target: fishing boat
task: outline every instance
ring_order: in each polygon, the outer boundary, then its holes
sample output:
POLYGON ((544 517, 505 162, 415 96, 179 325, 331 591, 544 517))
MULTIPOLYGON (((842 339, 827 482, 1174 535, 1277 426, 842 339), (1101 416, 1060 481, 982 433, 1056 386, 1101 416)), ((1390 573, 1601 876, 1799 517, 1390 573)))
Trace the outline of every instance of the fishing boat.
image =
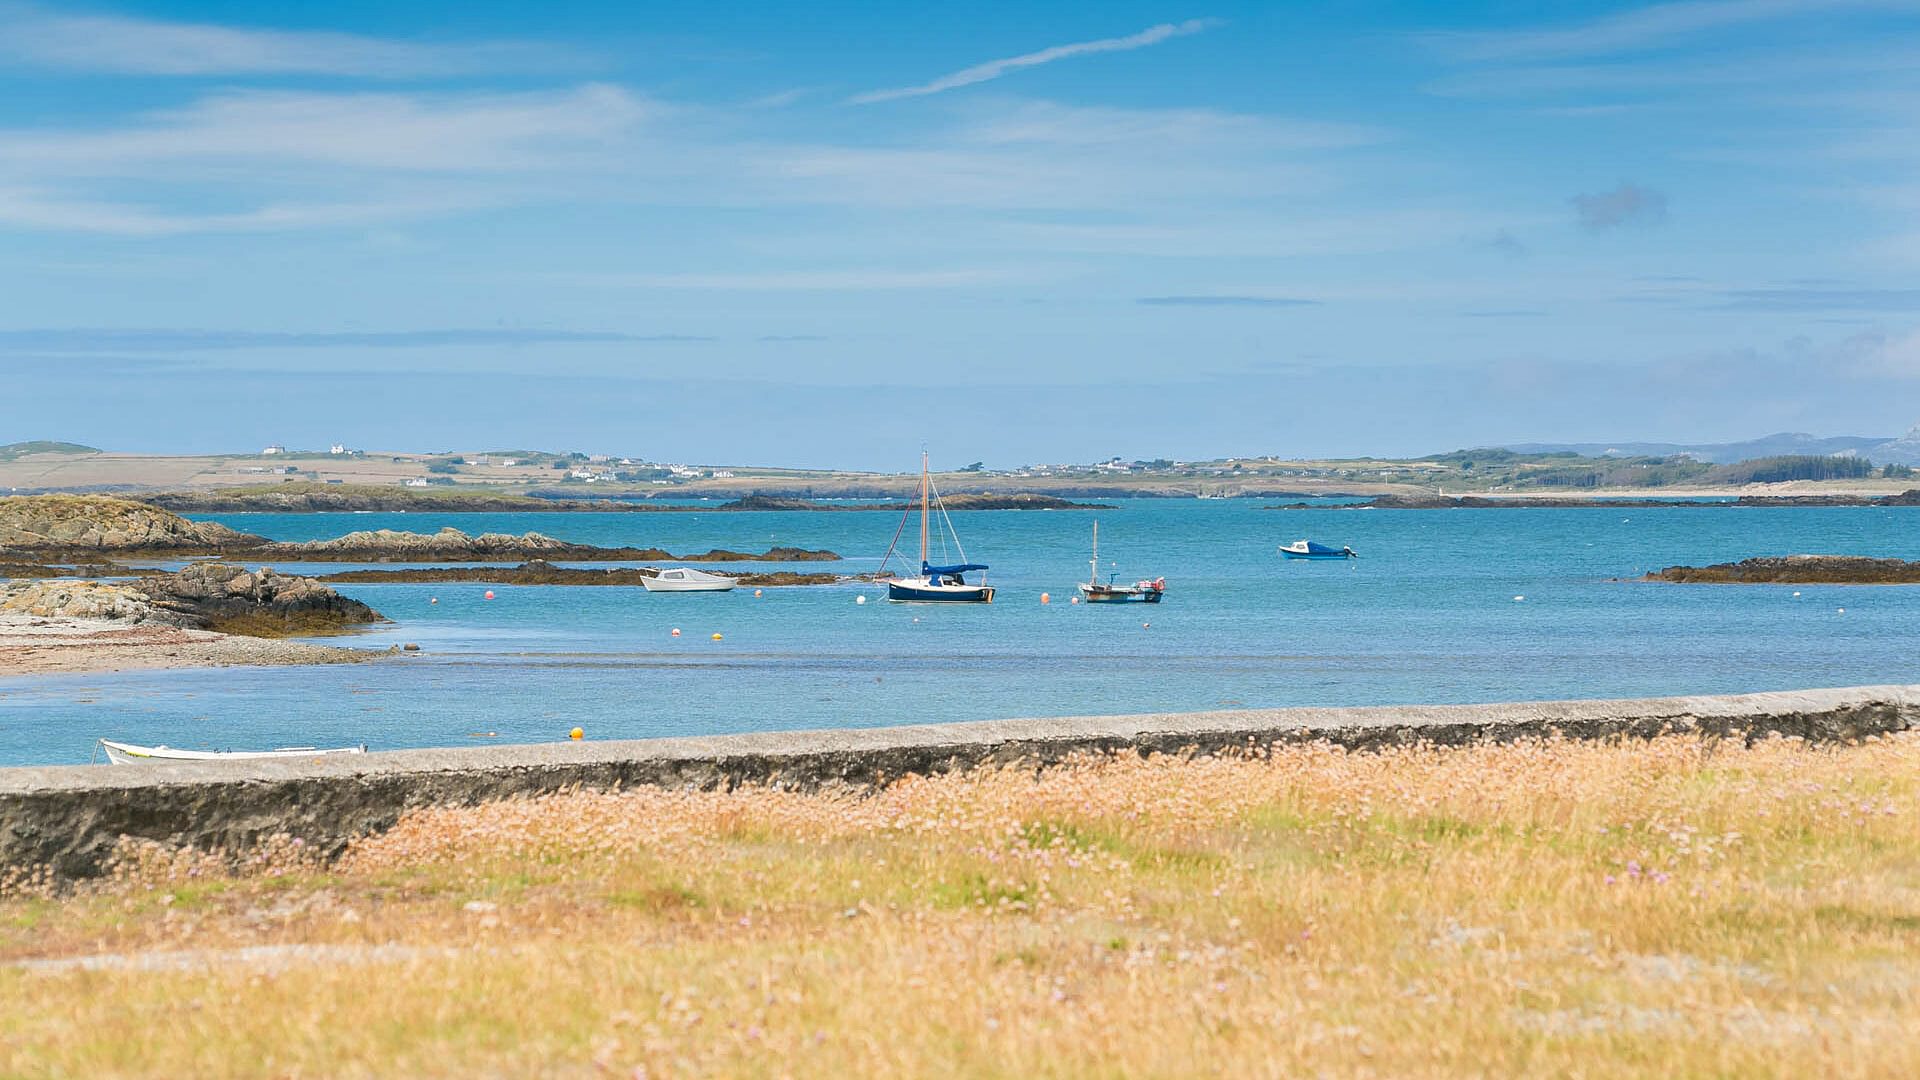
MULTIPOLYGON (((887 580, 889 602, 907 603, 991 603, 995 589, 983 582, 977 584, 966 581, 965 574, 989 569, 988 565, 969 562, 931 479, 927 456, 924 452, 919 504, 920 526, 920 571, 918 575, 896 577, 887 580), (944 565, 932 565, 929 560, 932 512, 936 507, 944 529, 940 535, 943 548, 949 535, 960 561, 944 565)), ((892 557, 912 508, 902 514, 901 523, 881 565, 882 572, 892 557)))
POLYGON ((1351 547, 1334 547, 1303 539, 1290 544, 1281 545, 1278 550, 1285 559, 1353 559, 1358 557, 1351 547))
POLYGON ((722 592, 734 589, 738 583, 735 578, 684 567, 661 570, 657 575, 642 579, 643 587, 650 592, 722 592))
POLYGON ((306 747, 286 747, 255 751, 201 751, 171 748, 163 745, 148 747, 101 738, 97 741, 105 751, 109 762, 116 764, 130 764, 146 762, 187 762, 280 759, 303 759, 341 755, 366 754, 366 745, 332 748, 306 747))
POLYGON ((1130 586, 1116 585, 1113 580, 1118 574, 1110 573, 1105 583, 1099 581, 1098 524, 1096 520, 1093 524, 1093 545, 1090 579, 1077 588, 1087 603, 1123 603, 1128 602, 1159 603, 1165 592, 1165 578, 1138 581, 1130 586))

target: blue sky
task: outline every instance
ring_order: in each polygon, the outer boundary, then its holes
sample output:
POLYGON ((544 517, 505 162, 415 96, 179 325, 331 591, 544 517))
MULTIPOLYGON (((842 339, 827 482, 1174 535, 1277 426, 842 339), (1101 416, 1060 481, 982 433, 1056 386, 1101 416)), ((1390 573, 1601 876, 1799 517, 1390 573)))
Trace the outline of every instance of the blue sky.
POLYGON ((956 463, 1243 454, 1408 454, 1506 441, 1729 440, 1777 430, 1894 435, 1920 419, 1920 0, 1689 0, 1665 4, 981 4, 945 6, 434 2, 25 4, 0 3, 0 440, 43 437, 155 452, 348 443, 379 448, 538 446, 697 461, 907 468, 922 442, 956 463))

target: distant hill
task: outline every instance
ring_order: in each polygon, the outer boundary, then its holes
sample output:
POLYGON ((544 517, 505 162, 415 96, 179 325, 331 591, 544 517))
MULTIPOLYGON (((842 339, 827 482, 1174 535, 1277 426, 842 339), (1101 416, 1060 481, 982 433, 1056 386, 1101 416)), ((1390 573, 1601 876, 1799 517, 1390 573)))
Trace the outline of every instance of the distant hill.
POLYGON ((1778 433, 1742 442, 1710 444, 1689 444, 1644 442, 1551 444, 1547 443, 1512 444, 1501 448, 1521 453, 1574 453, 1591 457, 1645 456, 1654 457, 1685 455, 1710 463, 1728 463, 1766 457, 1853 454, 1877 463, 1920 464, 1920 426, 1899 438, 1850 436, 1821 437, 1803 433, 1778 433))
POLYGON ((64 454, 71 455, 100 453, 99 448, 78 444, 55 441, 36 440, 11 443, 0 445, 0 460, 12 460, 25 456, 37 454, 64 454))

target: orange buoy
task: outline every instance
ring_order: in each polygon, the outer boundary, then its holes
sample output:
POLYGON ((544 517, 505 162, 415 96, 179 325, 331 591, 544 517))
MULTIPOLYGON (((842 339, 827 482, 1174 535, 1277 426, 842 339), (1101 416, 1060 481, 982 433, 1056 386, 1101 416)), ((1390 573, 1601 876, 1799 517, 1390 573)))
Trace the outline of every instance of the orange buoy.
POLYGON ((1040 603, 1044 605, 1046 604, 1050 604, 1050 594, 1043 592, 1040 596, 1040 603))
POLYGON ((1076 605, 1080 602, 1078 596, 1070 598, 1070 604, 1076 605))
POLYGON ((580 727, 576 726, 569 732, 569 738, 573 740, 581 740, 584 736, 584 730, 580 727))
POLYGON ((487 590, 484 594, 484 600, 493 600, 495 597, 495 593, 491 590, 487 590))
POLYGON ((681 636, 681 630, 677 627, 672 629, 670 633, 672 637, 677 637, 681 636))
POLYGON ((763 594, 762 589, 756 588, 753 595, 756 597, 761 597, 763 594))

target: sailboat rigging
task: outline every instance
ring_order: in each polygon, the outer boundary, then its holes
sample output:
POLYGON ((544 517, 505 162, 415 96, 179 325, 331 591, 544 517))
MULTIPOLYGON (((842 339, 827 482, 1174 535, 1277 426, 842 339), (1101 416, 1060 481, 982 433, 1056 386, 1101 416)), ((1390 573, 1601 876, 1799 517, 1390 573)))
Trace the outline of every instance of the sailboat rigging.
MULTIPOLYGON (((987 565, 967 562, 957 534, 932 482, 927 454, 923 453, 923 462, 919 501, 920 525, 920 571, 918 575, 896 577, 887 581, 889 601, 910 603, 991 603, 995 588, 983 583, 975 584, 965 581, 965 573, 990 569, 987 565), (940 537, 944 548, 946 534, 952 535, 960 562, 948 565, 935 566, 929 563, 929 545, 932 534, 932 509, 936 505, 946 532, 940 537)), ((883 571, 893 553, 891 546, 881 566, 883 571)), ((902 517, 902 532, 905 525, 905 513, 912 513, 910 506, 902 517)))

